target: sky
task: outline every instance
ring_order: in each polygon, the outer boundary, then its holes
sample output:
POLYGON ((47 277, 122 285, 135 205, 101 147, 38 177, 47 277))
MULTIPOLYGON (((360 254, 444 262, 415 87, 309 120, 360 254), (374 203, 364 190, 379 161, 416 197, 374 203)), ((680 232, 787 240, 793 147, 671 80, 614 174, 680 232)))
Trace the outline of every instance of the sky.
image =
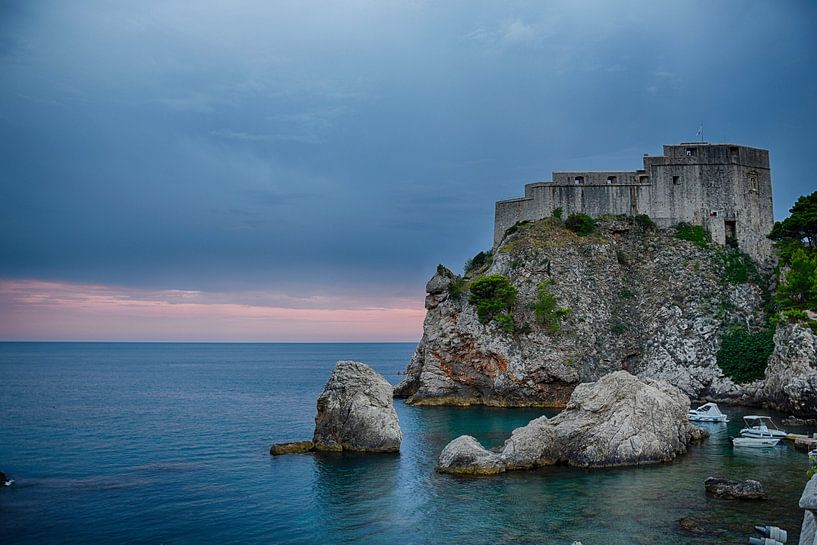
POLYGON ((535 1, 362 1, 332 2, 247 0, 143 1, 0 1, 0 340, 311 341, 418 341, 422 332, 424 285, 440 262, 459 272, 467 258, 491 246, 494 201, 522 195, 524 183, 549 179, 552 170, 639 169, 643 153, 660 154, 662 144, 694 140, 702 122, 706 139, 770 149, 776 219, 784 218, 797 196, 817 190, 813 159, 817 143, 817 1, 686 1, 681 2, 535 1))

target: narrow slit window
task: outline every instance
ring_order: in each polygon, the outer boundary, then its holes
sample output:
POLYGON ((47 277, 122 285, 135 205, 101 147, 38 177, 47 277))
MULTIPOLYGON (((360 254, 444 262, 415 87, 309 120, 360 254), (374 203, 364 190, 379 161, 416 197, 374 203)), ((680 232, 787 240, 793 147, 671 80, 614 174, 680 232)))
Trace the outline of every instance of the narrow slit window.
POLYGON ((686 156, 691 157, 695 157, 697 154, 697 149, 693 147, 690 147, 686 148, 686 156))
POLYGON ((583 185, 585 180, 583 176, 576 176, 575 179, 575 184, 578 185, 583 185))
POLYGON ((617 177, 615 176, 608 176, 607 180, 607 184, 615 184, 617 181, 617 177))
POLYGON ((758 186, 757 173, 750 173, 748 177, 749 181, 749 190, 752 192, 757 192, 758 190, 758 186))
POLYGON ((680 183, 680 177, 678 176, 672 176, 672 179, 673 185, 679 185, 680 183))

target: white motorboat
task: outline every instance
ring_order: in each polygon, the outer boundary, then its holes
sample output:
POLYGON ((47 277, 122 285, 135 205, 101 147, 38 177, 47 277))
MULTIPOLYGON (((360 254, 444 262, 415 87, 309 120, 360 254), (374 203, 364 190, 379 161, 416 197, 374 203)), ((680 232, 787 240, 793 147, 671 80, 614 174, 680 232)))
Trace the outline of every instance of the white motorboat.
POLYGON ((766 438, 758 437, 736 437, 731 439, 734 447, 743 447, 766 448, 776 446, 780 439, 781 438, 764 437, 766 438))
POLYGON ((761 415, 752 415, 743 417, 746 427, 740 430, 741 436, 745 438, 776 438, 781 439, 789 435, 785 431, 777 427, 769 416, 761 415))
POLYGON ((695 409, 688 410, 688 420, 695 422, 714 422, 723 423, 728 422, 727 415, 721 412, 717 404, 713 403, 707 403, 695 409))

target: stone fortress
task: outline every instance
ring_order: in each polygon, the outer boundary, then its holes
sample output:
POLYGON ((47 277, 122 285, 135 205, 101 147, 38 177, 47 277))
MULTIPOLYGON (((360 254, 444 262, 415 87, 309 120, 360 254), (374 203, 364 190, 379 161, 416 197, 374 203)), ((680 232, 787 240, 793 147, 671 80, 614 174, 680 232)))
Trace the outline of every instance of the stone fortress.
POLYGON ((643 156, 643 169, 632 171, 553 172, 551 181, 525 184, 524 197, 496 202, 494 247, 500 243, 507 229, 518 222, 528 220, 534 221, 551 216, 555 209, 562 208, 563 217, 580 212, 595 217, 602 215, 630 215, 647 214, 660 227, 671 227, 683 222, 703 226, 717 243, 735 245, 758 261, 767 260, 771 254, 771 243, 766 237, 773 226, 772 192, 768 150, 744 146, 698 142, 663 146, 663 156, 643 156))

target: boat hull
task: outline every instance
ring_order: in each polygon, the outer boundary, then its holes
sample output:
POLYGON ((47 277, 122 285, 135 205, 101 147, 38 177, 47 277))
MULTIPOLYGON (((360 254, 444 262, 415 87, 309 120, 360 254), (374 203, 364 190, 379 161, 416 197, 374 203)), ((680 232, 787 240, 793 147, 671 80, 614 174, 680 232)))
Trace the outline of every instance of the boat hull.
POLYGON ((732 439, 733 446, 737 447, 768 448, 775 447, 781 439, 777 438, 770 438, 742 437, 732 439))
POLYGON ((759 438, 776 438, 781 439, 787 437, 787 432, 779 430, 775 430, 771 429, 760 431, 749 428, 745 428, 740 430, 740 434, 744 437, 759 438))
POLYGON ((707 416, 688 414, 688 420, 692 422, 703 422, 718 423, 727 422, 727 415, 711 416, 707 416))

